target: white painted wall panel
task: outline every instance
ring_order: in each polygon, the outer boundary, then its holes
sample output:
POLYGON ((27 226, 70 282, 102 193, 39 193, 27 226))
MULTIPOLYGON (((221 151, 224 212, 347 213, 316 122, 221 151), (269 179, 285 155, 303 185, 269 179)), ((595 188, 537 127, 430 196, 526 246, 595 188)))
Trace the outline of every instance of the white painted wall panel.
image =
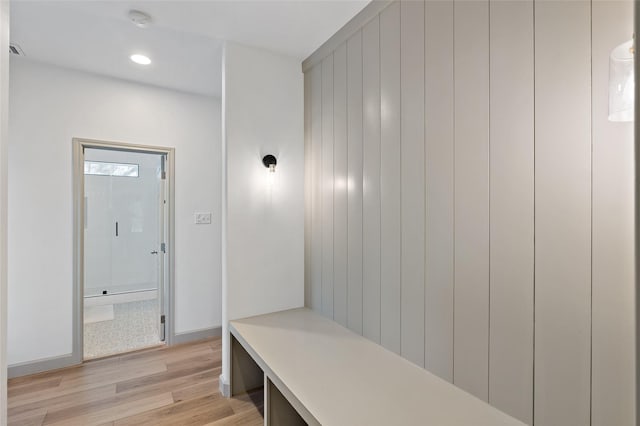
POLYGON ((322 61, 322 293, 322 313, 329 318, 333 318, 333 237, 334 233, 333 224, 334 217, 333 206, 334 188, 333 127, 333 54, 322 61))
POLYGON ((7 145, 9 106, 9 54, 8 50, 10 39, 9 27, 10 23, 10 2, 0 2, 0 52, 5 52, 0 55, 0 242, 0 377, 0 423, 6 422, 7 416, 7 288, 8 281, 7 276, 7 221, 8 203, 7 199, 8 179, 8 166, 7 145))
POLYGON ((347 77, 348 145, 348 177, 347 181, 348 193, 348 290, 347 294, 348 304, 347 323, 349 328, 355 332, 362 334, 362 303, 363 281, 362 269, 363 265, 363 248, 362 243, 363 225, 362 221, 363 207, 362 185, 363 181, 363 106, 362 65, 362 32, 358 31, 347 41, 347 77))
POLYGON ((454 290, 453 269, 454 247, 453 241, 454 195, 454 137, 453 28, 453 1, 430 1, 425 3, 425 132, 426 222, 425 235, 426 241, 425 264, 425 368, 448 381, 453 382, 453 296, 454 290))
POLYGON ((535 4, 535 209, 536 246, 535 251, 535 397, 534 417, 537 425, 584 425, 590 423, 590 384, 591 224, 591 106, 590 3, 586 1, 568 1, 546 2, 542 1, 535 4))
POLYGON ((364 119, 363 129, 364 133, 363 148, 363 298, 363 335, 376 342, 380 343, 380 263, 381 259, 380 218, 380 169, 381 165, 380 148, 380 72, 379 19, 377 16, 363 28, 363 97, 364 119))
POLYGON ((533 329, 534 263, 534 117, 533 0, 491 2, 490 9, 490 257, 489 403, 529 424, 533 421, 533 329))
POLYGON ((344 326, 347 326, 347 262, 348 256, 347 237, 348 233, 347 224, 347 206, 348 202, 347 195, 347 75, 346 42, 334 51, 334 183, 334 250, 333 254, 334 264, 334 320, 344 326))
POLYGON ((454 5, 455 27, 455 250, 454 383, 485 401, 488 397, 489 284, 489 210, 488 165, 489 107, 489 1, 456 1, 454 5))
POLYGON ((312 219, 312 204, 313 184, 311 171, 313 158, 312 154, 311 131, 311 104, 312 100, 311 85, 311 73, 304 73, 304 130, 305 170, 304 174, 305 180, 305 189, 304 193, 305 201, 305 236, 304 277, 305 281, 304 285, 305 289, 304 300, 305 306, 311 306, 311 294, 312 290, 311 283, 311 273, 313 266, 311 251, 312 219))
POLYGON ((593 14, 588 0, 437 1, 393 2, 333 52, 333 171, 334 175, 333 234, 334 318, 374 340, 524 421, 541 425, 584 425, 630 424, 633 415, 633 315, 632 132, 630 124, 607 122, 608 56, 613 47, 631 37, 631 2, 593 0, 593 14), (339 291, 346 273, 339 263, 347 258, 347 288, 339 291), (339 193, 343 174, 348 195, 339 193))
POLYGON ((402 229, 401 284, 401 355, 418 365, 424 366, 424 253, 425 249, 424 236, 425 221, 424 156, 424 2, 401 2, 401 118, 401 225, 402 229))
POLYGON ((322 288, 322 199, 321 195, 322 161, 322 69, 320 63, 309 71, 311 98, 310 102, 311 127, 310 131, 311 145, 311 200, 311 231, 310 240, 311 260, 310 285, 309 306, 317 311, 321 311, 322 296, 321 292, 322 288))
POLYGON ((397 1, 380 13, 380 57, 381 131, 381 165, 380 190, 381 200, 381 280, 381 344, 396 353, 400 353, 400 288, 401 272, 400 268, 401 250, 400 201, 400 36, 400 5, 397 1))
MULTIPOLYGON (((224 80, 223 84, 224 138, 226 173, 226 249, 224 253, 227 267, 223 285, 224 309, 223 316, 223 384, 229 377, 229 342, 228 321, 253 315, 300 307, 304 302, 302 281, 304 277, 304 214, 302 206, 304 201, 303 78, 297 59, 227 42, 224 49, 224 80), (261 152, 277 152, 279 162, 275 184, 268 190, 268 173, 261 163, 261 152)), ((202 150, 195 147, 196 158, 202 158, 202 150)), ((194 142, 187 138, 183 150, 194 142)), ((200 297, 205 305, 210 306, 209 299, 200 297)), ((176 160, 181 158, 177 149, 176 160)))
POLYGON ((634 291, 634 234, 630 231, 634 226, 634 208, 633 123, 618 123, 608 121, 608 98, 609 58, 612 48, 629 39, 633 31, 633 4, 629 1, 594 1, 592 13, 592 40, 593 104, 592 108, 593 150, 593 213, 592 320, 592 384, 591 425, 596 426, 621 425, 633 425, 635 417, 634 358, 634 300, 631 296, 634 291))

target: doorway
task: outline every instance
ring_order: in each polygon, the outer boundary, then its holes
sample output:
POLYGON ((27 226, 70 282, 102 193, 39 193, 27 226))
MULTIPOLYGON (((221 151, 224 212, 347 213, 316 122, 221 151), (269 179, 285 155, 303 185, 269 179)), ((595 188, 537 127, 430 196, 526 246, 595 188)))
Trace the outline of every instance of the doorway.
POLYGON ((77 212, 76 217, 77 271, 76 301, 78 314, 75 319, 78 356, 82 360, 99 358, 165 344, 170 340, 168 323, 171 318, 171 239, 172 174, 169 169, 172 162, 172 150, 168 149, 80 140, 74 140, 77 212))

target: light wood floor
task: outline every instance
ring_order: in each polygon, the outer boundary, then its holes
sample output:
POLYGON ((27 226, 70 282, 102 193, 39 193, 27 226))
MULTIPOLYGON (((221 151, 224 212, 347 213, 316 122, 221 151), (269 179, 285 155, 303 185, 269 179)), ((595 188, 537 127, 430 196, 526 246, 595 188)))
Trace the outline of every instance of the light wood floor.
POLYGON ((218 391, 218 378, 221 368, 221 340, 217 339, 166 348, 153 349, 85 363, 81 366, 12 379, 8 387, 9 426, 28 425, 108 425, 115 426, 134 425, 217 426, 228 425, 257 426, 263 424, 262 414, 263 404, 261 391, 239 398, 225 399, 218 391))

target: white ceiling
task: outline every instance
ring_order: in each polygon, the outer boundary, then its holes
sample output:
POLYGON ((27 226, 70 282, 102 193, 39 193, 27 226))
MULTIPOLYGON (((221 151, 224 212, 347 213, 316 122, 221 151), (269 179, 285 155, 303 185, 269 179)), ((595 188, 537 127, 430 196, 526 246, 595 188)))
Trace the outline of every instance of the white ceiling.
POLYGON ((303 60, 362 9, 369 0, 229 1, 188 1, 174 0, 120 1, 67 1, 51 0, 45 1, 13 0, 11 6, 11 41, 21 47, 28 58, 65 67, 206 95, 221 96, 221 69, 223 40, 229 40, 287 55, 303 60), (153 23, 146 29, 138 28, 129 21, 127 14, 130 9, 140 10, 152 15, 153 23), (145 67, 132 63, 128 57, 133 53, 144 53, 152 59, 152 65, 145 67))

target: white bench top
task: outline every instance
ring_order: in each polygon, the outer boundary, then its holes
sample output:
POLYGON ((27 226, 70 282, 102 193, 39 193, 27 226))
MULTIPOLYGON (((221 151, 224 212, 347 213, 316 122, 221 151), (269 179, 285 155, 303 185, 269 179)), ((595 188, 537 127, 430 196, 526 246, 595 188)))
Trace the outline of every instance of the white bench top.
POLYGON ((361 425, 492 426, 524 424, 397 355, 306 308, 301 308, 229 322, 231 332, 251 354, 262 368, 268 367, 267 375, 272 375, 287 388, 319 423, 326 426, 343 425, 356 426, 361 425))

